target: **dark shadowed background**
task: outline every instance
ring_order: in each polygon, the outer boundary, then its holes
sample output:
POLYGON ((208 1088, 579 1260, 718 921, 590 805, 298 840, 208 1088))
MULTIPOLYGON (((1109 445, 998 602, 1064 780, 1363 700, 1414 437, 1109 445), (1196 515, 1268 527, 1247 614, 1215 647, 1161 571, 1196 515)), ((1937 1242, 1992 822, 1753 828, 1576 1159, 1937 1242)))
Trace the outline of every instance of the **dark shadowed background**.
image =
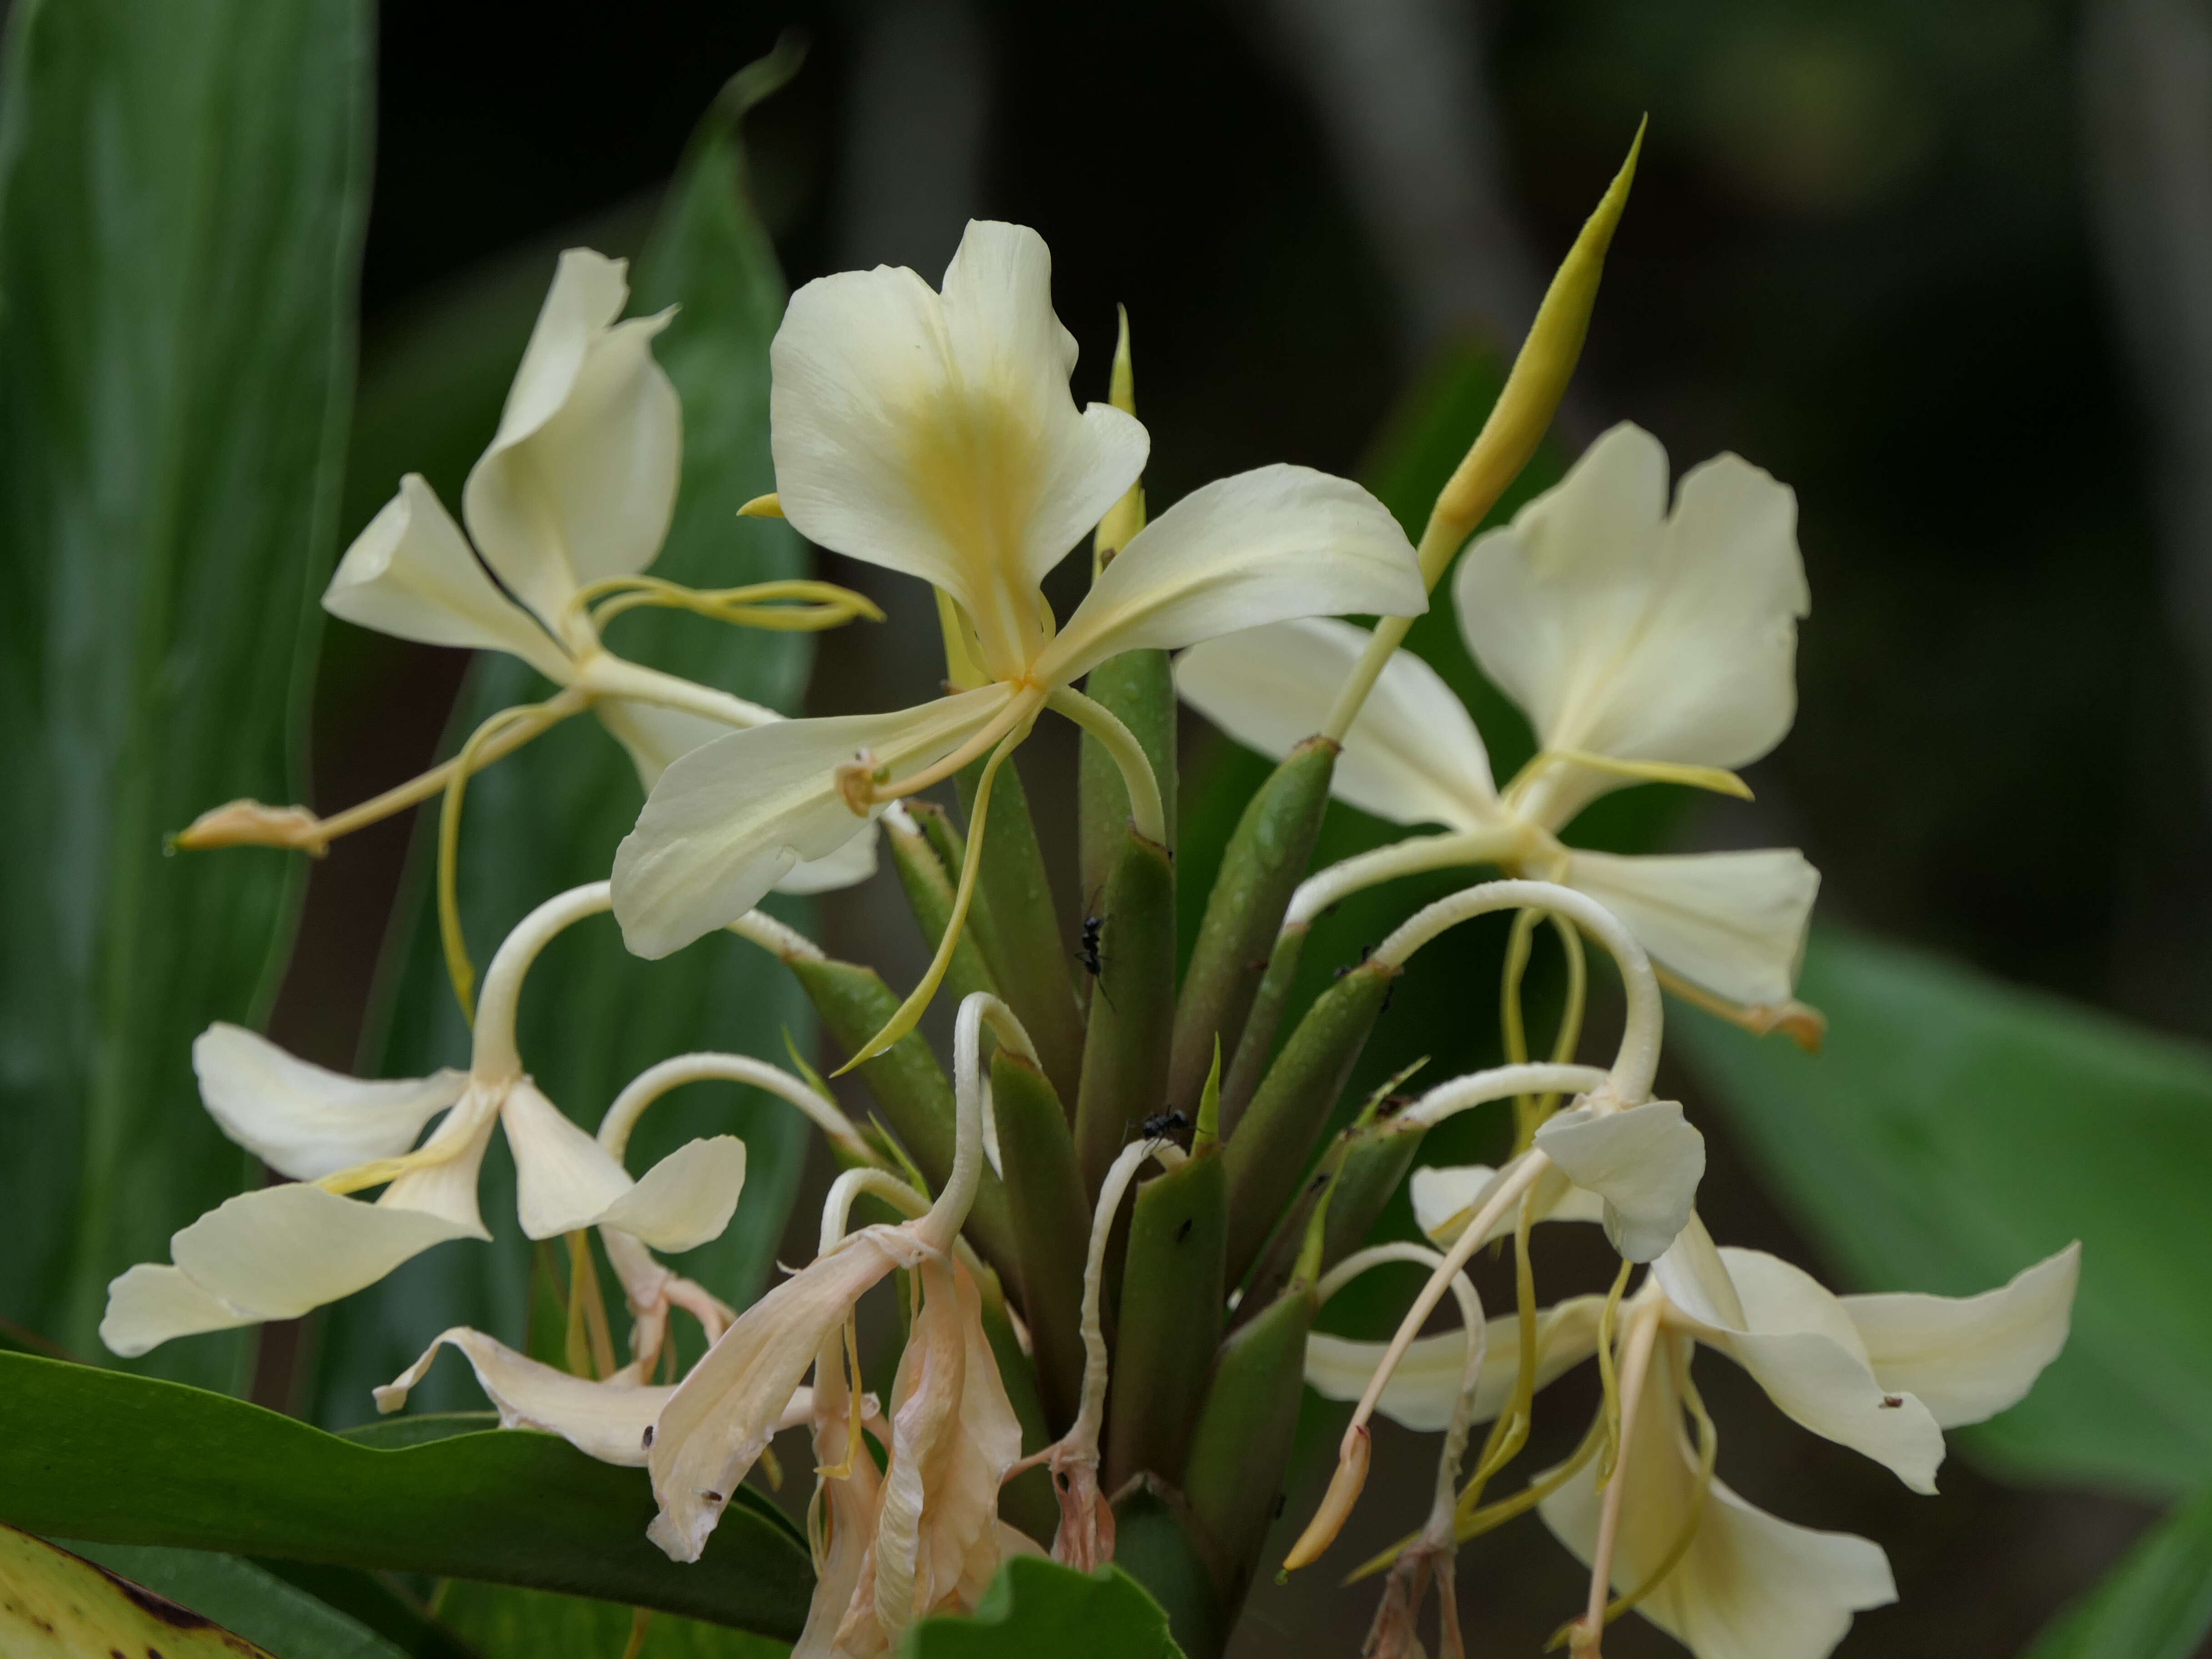
MULTIPOLYGON (((365 270, 364 372, 424 349, 423 319, 466 292, 540 291, 555 250, 575 241, 633 252, 694 120, 729 74, 796 26, 810 41, 805 70, 748 123, 757 190, 792 283, 848 266, 906 263, 935 280, 969 216, 1032 223, 1053 246, 1058 310, 1083 345, 1077 396, 1103 398, 1117 303, 1129 307, 1154 509, 1218 474, 1279 459, 1357 475, 1396 403, 1444 353, 1511 348, 1542 284, 1647 112, 1651 131, 1560 439, 1570 450, 1622 418, 1656 432, 1678 466, 1735 449, 1796 487, 1815 607, 1802 635, 1796 730, 1751 776, 1757 804, 1678 802, 1678 845, 1799 843, 1825 873, 1821 912, 2189 1036, 2212 1036, 2212 872, 2205 791, 2212 721, 2212 25, 2154 0, 1673 0, 1475 5, 1441 0, 1141 0, 1031 5, 973 0, 842 4, 383 8, 376 179, 365 270)), ((2149 1512, 2118 1498, 2002 1487, 1954 1457, 1935 1500, 1788 1425, 1732 1370, 1712 1367, 1726 1479, 1797 1521, 1865 1532, 1891 1551, 1904 1601, 1858 1620, 1846 1655, 2008 1655, 2118 1555, 2149 1512)), ((440 740, 464 663, 332 626, 315 738, 318 804, 348 803, 415 771, 440 740)), ((276 1035, 327 1064, 350 1062, 409 831, 398 823, 357 837, 319 866, 276 1035)), ((928 695, 939 669, 927 605, 890 578, 831 558, 823 573, 876 592, 893 622, 823 639, 810 703, 817 712, 890 707, 928 695)), ((1475 1650, 1530 1652, 1580 1601, 1574 1564, 1531 1519, 1462 1553, 1461 1594, 1475 1650)), ((1322 1570, 1257 1594, 1239 1652, 1353 1650, 1372 1604, 1322 1570)), ((1702 1203, 1718 1236, 1826 1267, 1683 1076, 1675 1079, 1715 1150, 1702 1203)), ((1346 1560, 1405 1528, 1425 1500, 1431 1443, 1386 1430, 1346 1560)), ((825 908, 834 945, 910 977, 921 945, 886 878, 825 908)), ((1577 1439, 1592 1388, 1569 1382, 1543 1398, 1537 1459, 1577 1439)), ((1233 755, 1196 723, 1186 732, 1187 795, 1233 755)), ((1071 759, 1046 744, 1023 757, 1041 812, 1071 759)), ((1466 1059, 1496 1058, 1489 981, 1464 988, 1481 1031, 1466 1059)), ((1607 1643, 1621 1656, 1674 1650, 1633 1620, 1607 1643)), ((348 537, 392 486, 349 480, 348 537)), ((283 1355, 264 1349, 264 1394, 284 1395, 283 1355)))

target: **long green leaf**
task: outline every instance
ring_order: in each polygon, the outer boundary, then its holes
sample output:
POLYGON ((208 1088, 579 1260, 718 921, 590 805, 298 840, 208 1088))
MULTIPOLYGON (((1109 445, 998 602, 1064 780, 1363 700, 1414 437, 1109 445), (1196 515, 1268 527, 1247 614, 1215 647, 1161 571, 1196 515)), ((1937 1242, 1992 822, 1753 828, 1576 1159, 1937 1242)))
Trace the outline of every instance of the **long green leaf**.
POLYGON ((0 1648, 13 1659, 79 1659, 102 1652, 120 1656, 126 1648, 179 1659, 273 1659, 264 1650, 239 1638, 197 1613, 22 1532, 0 1527, 0 1648))
POLYGON ((2024 1402, 1966 1440, 2001 1469, 2027 1476, 2173 1493, 2212 1480, 2212 1300, 2204 1296, 2204 1171, 2212 1166, 2212 1054, 2057 999, 2018 989, 1907 949, 1831 931, 1815 935, 1801 993, 1830 1016, 1827 1048, 1817 1058, 1670 1008, 1670 1034, 1692 1054, 1759 1158, 1855 1288, 1970 1294, 1993 1286, 2077 1237, 2084 1244, 2081 1284, 2069 1346, 2024 1402))
POLYGON ((2192 1659, 2212 1631, 2212 1490, 2207 1491, 2154 1527, 2082 1601, 2063 1612, 2034 1642, 2026 1659, 2192 1659))
POLYGON ((286 1659, 407 1659, 404 1650, 267 1571, 234 1556, 151 1546, 92 1543, 63 1539, 62 1547, 118 1577, 144 1587, 286 1659))
POLYGON ((939 1617, 923 1620, 908 1632, 898 1650, 899 1659, 1027 1659, 1048 1652, 1055 1659, 1181 1659, 1181 1652, 1170 1636, 1166 1614, 1135 1580, 1111 1565, 1087 1576, 1041 1559, 1025 1556, 1011 1559, 968 1618, 939 1617))
MULTIPOLYGON (((635 310, 682 307, 656 349, 684 400, 686 457, 674 524, 653 574, 706 587, 805 574, 806 550, 785 524, 737 518, 742 502, 774 487, 768 444, 768 349, 785 296, 772 248, 750 209, 733 121, 743 103, 726 97, 696 137, 635 272, 635 310)), ((692 1049, 728 1049, 780 1060, 787 1030, 804 1043, 813 1026, 806 1001, 782 966, 752 946, 720 934, 663 963, 629 958, 608 921, 556 942, 532 972, 522 1015, 521 1051, 540 1085, 578 1120, 593 1125, 624 1081, 656 1060, 692 1049)), ((642 800, 629 757, 588 717, 558 730, 477 778, 468 793, 459 863, 465 927, 479 963, 530 908, 567 887, 604 877, 642 800)), ((433 1252, 327 1320, 316 1416, 328 1424, 357 1421, 368 1413, 368 1389, 397 1373, 444 1324, 467 1322, 522 1344, 531 1256, 511 1227, 489 1248, 433 1252)), ((732 1084, 695 1085, 647 1114, 631 1152, 639 1170, 696 1134, 738 1132, 750 1146, 747 1188, 729 1232, 679 1261, 679 1269, 741 1307, 763 1283, 804 1162, 805 1125, 785 1105, 732 1084)), ((639 611, 613 623, 609 643, 623 653, 787 711, 796 707, 811 659, 809 636, 731 629, 690 615, 639 611)), ((382 1073, 421 1074, 466 1054, 467 1036, 446 977, 425 884, 418 885, 393 944, 399 967, 382 1073)), ((545 695, 521 664, 501 658, 479 663, 463 696, 454 741, 494 710, 545 695)), ((459 1368, 431 1376, 426 1406, 476 1403, 459 1368)), ((510 1169, 498 1158, 486 1170, 486 1215, 512 1214, 510 1169)), ((803 924, 810 912, 804 902, 777 900, 771 908, 803 924)))
MULTIPOLYGON (((315 655, 313 592, 329 565, 351 374, 351 320, 368 172, 369 28, 365 0, 204 0, 148 9, 120 0, 24 1, 9 17, 0 107, 0 913, 7 916, 0 1003, 0 1311, 88 1356, 109 1279, 135 1261, 165 1257, 168 1234, 246 1183, 251 1166, 198 1107, 188 1045, 211 1019, 253 1020, 268 1006, 302 871, 276 852, 163 860, 162 836, 228 797, 297 798, 301 689, 315 655)), ((148 1368, 219 1384, 232 1381, 243 1347, 234 1336, 161 1349, 148 1368)))
POLYGON ((5 1432, 0 1435, 0 1522, 48 1535, 123 1544, 156 1545, 486 1580, 645 1606, 790 1640, 802 1626, 813 1579, 806 1546, 773 1504, 743 1487, 733 1496, 701 1565, 672 1563, 644 1536, 655 1507, 644 1472, 599 1463, 553 1437, 519 1430, 437 1433, 452 1425, 401 1419, 398 1433, 343 1437, 210 1391, 34 1358, 0 1354, 0 1399, 8 1401, 5 1432))
POLYGON ((642 1644, 632 1656, 629 1648, 637 1610, 612 1603, 507 1586, 455 1582, 441 1601, 441 1617, 487 1659, 779 1659, 789 1650, 783 1643, 749 1632, 664 1613, 649 1613, 642 1644))

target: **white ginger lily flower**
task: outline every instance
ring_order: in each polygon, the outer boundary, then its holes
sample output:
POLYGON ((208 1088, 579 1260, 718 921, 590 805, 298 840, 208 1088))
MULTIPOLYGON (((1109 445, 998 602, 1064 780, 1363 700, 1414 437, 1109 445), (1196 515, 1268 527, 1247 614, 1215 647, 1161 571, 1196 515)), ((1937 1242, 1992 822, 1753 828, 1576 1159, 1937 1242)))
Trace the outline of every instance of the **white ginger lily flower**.
POLYGON ((819 1579, 801 1651, 857 1655, 892 1651, 913 1620, 935 1610, 972 1607, 1015 1540, 997 1519, 998 1488, 1019 1456, 1019 1431, 981 1326, 980 1297, 968 1269, 953 1254, 984 1164, 981 1125, 981 1030, 988 1021, 1001 1042, 1032 1054, 1018 1023, 997 999, 979 992, 963 1000, 955 1029, 957 1139, 953 1166, 934 1205, 880 1170, 849 1170, 831 1188, 817 1258, 744 1312, 675 1390, 653 1427, 647 1462, 659 1511, 647 1534, 672 1559, 696 1560, 735 1489, 760 1456, 801 1377, 815 1368, 817 1447, 834 1457, 822 1465, 816 1540, 819 1579), (860 1296, 896 1267, 914 1270, 921 1297, 890 1405, 889 1459, 878 1485, 854 1421, 831 1443, 828 1402, 848 1398, 840 1342, 860 1296), (844 1231, 851 1201, 864 1190, 919 1213, 905 1223, 844 1231))
MULTIPOLYGON (((1359 887, 1419 870, 1485 861, 1586 891, 1621 916, 1662 963, 1681 979, 1775 1024, 1787 1017, 1819 874, 1795 849, 1628 858, 1565 848, 1556 836, 1595 796, 1638 780, 1670 779, 1741 789, 1727 771, 1765 755, 1785 733, 1794 715, 1794 639, 1809 600, 1795 534, 1795 495, 1759 468, 1725 453, 1686 474, 1669 514, 1667 456, 1651 435, 1625 423, 1601 436, 1559 484, 1472 544, 1452 584, 1461 633, 1478 663, 1531 717, 1540 755, 1501 797, 1482 738, 1461 702, 1427 662, 1403 649, 1391 658, 1345 736, 1333 787, 1348 803, 1399 824, 1440 824, 1449 833, 1384 848, 1318 874, 1298 892, 1288 919, 1304 923, 1359 887)), ((1371 636, 1344 622, 1315 617, 1285 622, 1194 646, 1176 667, 1181 695, 1238 742, 1277 757, 1324 726, 1338 688, 1358 664, 1371 636)))
POLYGON ((1426 600, 1414 552, 1389 512, 1358 485, 1297 466, 1273 465, 1204 486, 1146 526, 1103 571, 1057 630, 1038 583, 1139 477, 1149 441, 1135 417, 1105 404, 1077 410, 1068 389, 1077 348, 1051 309, 1048 251, 1034 230, 981 221, 970 224, 937 293, 911 270, 883 268, 817 279, 795 294, 773 345, 772 430, 781 513, 815 543, 931 582, 957 613, 957 690, 939 700, 890 714, 791 722, 732 733, 685 756, 665 773, 616 860, 617 912, 632 951, 664 956, 749 908, 793 864, 830 853, 886 805, 1020 738, 1048 702, 1102 737, 1124 765, 1139 831, 1164 840, 1156 787, 1127 731, 1069 688, 1104 659, 1135 647, 1171 647, 1288 617, 1349 612, 1415 615, 1426 600))
MULTIPOLYGON (((675 757, 728 731, 778 721, 775 712, 726 693, 630 662, 605 649, 586 601, 647 569, 659 552, 674 511, 683 457, 679 396, 650 348, 674 312, 617 321, 629 296, 625 262, 579 247, 564 252, 514 378, 494 439, 470 473, 462 495, 466 537, 422 476, 411 473, 346 551, 323 597, 326 611, 364 628, 423 643, 502 652, 522 659, 565 692, 486 738, 481 762, 508 750, 587 703, 629 753, 648 792, 675 757)), ((296 844, 318 848, 366 817, 352 812, 325 821, 237 802, 210 812, 179 839, 182 845, 212 845, 287 831, 296 844)), ((822 891, 865 878, 876 866, 873 834, 854 836, 780 880, 783 891, 822 891)), ((406 804, 404 790, 369 805, 370 817, 406 804)), ((760 592, 812 594, 820 584, 783 584, 760 592)))
MULTIPOLYGON (((1811 1431, 1880 1461, 1915 1492, 1933 1492, 1946 1429, 1981 1421, 2018 1401, 2064 1344, 2078 1273, 2078 1243, 2027 1269, 2002 1288, 1966 1298, 1905 1294, 1836 1297, 1798 1268, 1759 1251, 1716 1246, 1693 1220, 1621 1310, 1618 1339, 1623 1420, 1619 1469, 1601 1490, 1589 1458, 1536 1477, 1546 1523, 1584 1563, 1607 1562, 1591 1606, 1617 1591, 1702 1659, 1824 1659, 1847 1630, 1851 1613, 1895 1599, 1886 1556, 1871 1541, 1799 1527, 1763 1512, 1718 1481, 1682 1427, 1686 1404, 1702 1419, 1702 1407, 1686 1393, 1691 1352, 1701 1343, 1741 1364, 1785 1413, 1811 1431)), ((1449 1334, 1419 1341, 1382 1392, 1380 1410, 1411 1428, 1443 1427, 1457 1392, 1461 1339, 1449 1334)), ((1577 1297, 1540 1316, 1538 1387, 1597 1352, 1603 1297, 1577 1297)), ((1310 1340, 1307 1381, 1327 1398, 1358 1398, 1384 1354, 1383 1346, 1318 1336, 1310 1340)), ((1477 1416, 1494 1416, 1509 1398, 1519 1356, 1515 1317, 1493 1319, 1477 1416)), ((1423 1225, 1440 1240, 1464 1218, 1465 1195, 1492 1177, 1479 1166, 1432 1177, 1423 1225)), ((1588 1198, 1570 1198, 1553 1216, 1595 1213, 1588 1198)))
POLYGON ((526 1236, 542 1239, 599 1224, 663 1250, 683 1251, 719 1236, 730 1220, 744 1175, 744 1142, 727 1135, 691 1140, 634 1181, 618 1159, 546 1098, 523 1070, 514 1034, 523 976, 544 945, 568 925, 609 908, 608 885, 599 882, 560 896, 533 910, 504 941, 487 975, 469 1069, 392 1082, 356 1079, 298 1060, 253 1033, 219 1023, 195 1042, 194 1060, 205 1104, 226 1134, 293 1181, 238 1194, 172 1237, 173 1265, 137 1264, 112 1281, 100 1337, 117 1353, 134 1356, 178 1336, 298 1316, 371 1285, 414 1255, 451 1238, 489 1237, 477 1205, 477 1174, 495 1126, 503 1128, 516 1164, 520 1220, 526 1236), (345 1195, 381 1184, 385 1191, 372 1203, 345 1195), (440 1120, 419 1148, 414 1143, 433 1120, 440 1120))

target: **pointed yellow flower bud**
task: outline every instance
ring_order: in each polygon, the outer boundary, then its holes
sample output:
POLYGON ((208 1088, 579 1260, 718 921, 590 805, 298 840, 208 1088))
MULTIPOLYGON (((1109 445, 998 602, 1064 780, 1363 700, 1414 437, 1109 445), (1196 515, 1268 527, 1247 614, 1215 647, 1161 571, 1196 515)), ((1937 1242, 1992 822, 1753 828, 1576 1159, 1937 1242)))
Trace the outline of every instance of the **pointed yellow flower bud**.
MULTIPOLYGON (((1094 579, 1146 524, 1146 509, 1141 478, 1132 485, 1100 520, 1094 539, 1094 579)), ((1129 324, 1126 307, 1117 307, 1119 327, 1109 390, 1111 405, 1127 414, 1134 415, 1133 373, 1129 324)))
POLYGON ((1554 276, 1503 390, 1477 439, 1438 496, 1419 547, 1425 578, 1432 588, 1460 547, 1522 469, 1551 424, 1579 358, 1611 240, 1620 219, 1638 163, 1645 124, 1640 123, 1627 157, 1554 276))

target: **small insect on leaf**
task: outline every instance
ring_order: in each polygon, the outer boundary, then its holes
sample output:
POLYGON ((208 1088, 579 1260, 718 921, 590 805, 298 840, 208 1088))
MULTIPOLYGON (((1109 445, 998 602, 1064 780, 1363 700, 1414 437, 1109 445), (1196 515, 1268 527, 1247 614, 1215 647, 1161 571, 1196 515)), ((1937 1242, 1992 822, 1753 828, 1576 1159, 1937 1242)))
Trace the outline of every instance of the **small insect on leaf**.
POLYGON ((1104 920, 1102 916, 1089 915, 1083 921, 1079 957, 1087 972, 1095 979, 1101 973, 1100 950, 1101 938, 1104 920))
POLYGON ((1188 1124, 1189 1120, 1181 1109, 1170 1109, 1146 1118, 1140 1125, 1141 1134, 1146 1139, 1158 1139, 1178 1133, 1188 1124))

